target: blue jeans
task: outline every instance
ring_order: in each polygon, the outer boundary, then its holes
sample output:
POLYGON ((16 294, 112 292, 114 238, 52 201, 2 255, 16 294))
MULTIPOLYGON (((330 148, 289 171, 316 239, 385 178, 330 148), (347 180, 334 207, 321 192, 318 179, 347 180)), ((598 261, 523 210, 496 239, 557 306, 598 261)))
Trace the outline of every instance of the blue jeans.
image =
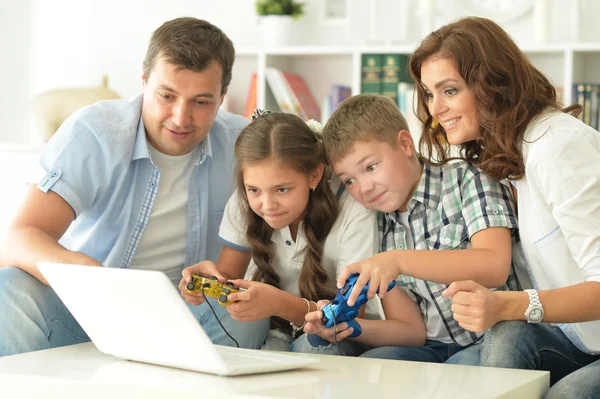
MULTIPOLYGON (((52 288, 44 285, 27 273, 17 268, 5 267, 0 269, 0 356, 4 356, 80 343, 89 342, 89 338, 56 294, 52 288)), ((211 302, 219 318, 225 327, 238 341, 241 347, 250 348, 260 348, 266 338, 269 327, 269 320, 263 320, 256 322, 244 323, 233 321, 223 307, 211 302)), ((235 345, 216 321, 209 307, 204 304, 197 307, 188 305, 213 342, 223 345, 235 345)))
POLYGON ((550 383, 552 387, 548 393, 548 397, 600 397, 600 356, 589 355, 579 350, 573 345, 559 328, 543 324, 531 324, 521 321, 510 321, 496 324, 491 330, 486 333, 481 352, 481 366, 541 370, 550 371, 550 383))
POLYGON ((464 351, 464 357, 460 358, 458 357, 448 363, 475 364, 478 359, 479 351, 478 349, 479 345, 475 345, 465 348, 455 344, 449 344, 427 339, 424 346, 407 347, 399 346, 386 346, 376 347, 367 351, 360 355, 360 357, 388 359, 423 362, 444 363, 454 356, 464 351))

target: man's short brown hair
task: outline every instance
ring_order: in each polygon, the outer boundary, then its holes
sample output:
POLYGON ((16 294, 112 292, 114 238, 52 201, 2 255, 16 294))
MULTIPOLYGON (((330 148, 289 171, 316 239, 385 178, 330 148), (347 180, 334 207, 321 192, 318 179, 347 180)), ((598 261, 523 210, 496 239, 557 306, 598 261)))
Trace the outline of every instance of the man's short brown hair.
POLYGON ((346 155, 355 142, 376 140, 388 142, 395 147, 396 143, 397 133, 402 130, 409 130, 406 120, 394 102, 387 97, 369 94, 361 94, 349 98, 342 102, 327 122, 323 130, 323 140, 328 158, 332 163, 337 161, 346 155))
POLYGON ((143 65, 145 76, 149 76, 159 58, 164 57, 167 62, 183 70, 189 70, 195 72, 203 72, 214 59, 221 64, 223 71, 222 84, 222 94, 226 90, 230 83, 232 76, 232 69, 235 58, 235 50, 232 42, 219 28, 204 20, 188 17, 184 17, 167 21, 153 32, 146 54, 143 65))

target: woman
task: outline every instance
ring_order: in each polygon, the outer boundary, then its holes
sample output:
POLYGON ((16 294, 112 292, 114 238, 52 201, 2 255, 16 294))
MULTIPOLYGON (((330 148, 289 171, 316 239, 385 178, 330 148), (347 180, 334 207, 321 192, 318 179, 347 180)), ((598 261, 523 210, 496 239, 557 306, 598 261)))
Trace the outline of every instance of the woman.
POLYGON ((490 291, 472 281, 454 282, 444 294, 453 297, 454 317, 463 327, 472 331, 486 331, 489 327, 481 353, 481 364, 487 366, 547 370, 551 371, 550 397, 583 397, 600 395, 600 283, 600 134, 560 108, 554 87, 530 62, 508 35, 494 22, 481 18, 465 18, 441 28, 426 37, 410 58, 410 69, 418 90, 418 116, 425 125, 420 144, 421 150, 443 164, 450 159, 450 144, 458 146, 462 157, 496 179, 511 179, 518 202, 520 235, 535 290, 524 292, 490 291))

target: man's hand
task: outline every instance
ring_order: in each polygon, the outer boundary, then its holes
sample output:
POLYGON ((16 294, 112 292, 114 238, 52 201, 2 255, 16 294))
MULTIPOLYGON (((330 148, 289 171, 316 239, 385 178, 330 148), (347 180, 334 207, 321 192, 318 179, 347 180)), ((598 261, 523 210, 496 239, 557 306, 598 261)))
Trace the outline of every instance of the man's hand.
MULTIPOLYGON (((307 313, 305 317, 306 323, 303 330, 308 334, 317 334, 323 339, 331 343, 338 342, 346 338, 353 333, 354 329, 350 327, 348 329, 348 323, 344 322, 337 325, 335 327, 325 328, 321 321, 323 316, 322 310, 318 310, 316 311, 307 313)), ((321 309, 330 302, 327 300, 322 300, 317 303, 317 309, 321 309)))
POLYGON ((360 274, 347 301, 348 306, 353 306, 363 287, 369 282, 369 288, 366 296, 371 300, 379 289, 379 297, 383 298, 388 289, 390 282, 396 280, 401 272, 397 267, 397 263, 390 260, 391 255, 399 256, 396 251, 389 251, 383 252, 362 261, 351 264, 345 267, 338 279, 337 284, 338 288, 342 288, 349 276, 355 273, 360 274))
POLYGON ((492 327, 498 322, 501 321, 499 317, 503 307, 502 303, 494 292, 472 281, 461 281, 452 283, 442 294, 445 297, 451 296, 453 299, 452 311, 454 312, 454 318, 462 328, 474 332, 483 332, 492 327))
POLYGON ((278 299, 280 293, 279 289, 268 284, 252 281, 239 279, 230 281, 237 287, 246 290, 234 293, 228 295, 228 301, 239 301, 229 305, 225 308, 230 314, 234 320, 241 321, 254 321, 269 318, 277 313, 277 307, 280 302, 278 299))
POLYGON ((179 284, 179 288, 182 296, 186 302, 194 306, 197 306, 204 302, 204 296, 202 292, 198 292, 193 294, 188 293, 186 289, 187 284, 192 281, 192 275, 197 274, 205 276, 205 277, 216 276, 219 282, 223 283, 227 280, 217 270, 216 265, 211 261, 206 260, 186 268, 182 272, 182 278, 179 284))

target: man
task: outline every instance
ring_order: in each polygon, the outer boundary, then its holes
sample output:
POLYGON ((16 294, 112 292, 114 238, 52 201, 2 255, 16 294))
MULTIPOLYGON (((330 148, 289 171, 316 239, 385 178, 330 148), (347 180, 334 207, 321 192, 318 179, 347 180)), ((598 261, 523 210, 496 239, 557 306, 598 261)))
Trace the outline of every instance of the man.
MULTIPOLYGON (((220 29, 205 21, 192 18, 179 18, 165 23, 153 33, 143 65, 143 94, 128 101, 120 100, 103 101, 77 112, 66 121, 48 144, 40 160, 43 177, 29 187, 24 201, 8 231, 1 264, 13 266, 0 268, 0 356, 84 342, 90 340, 36 268, 36 262, 43 261, 99 266, 161 270, 176 284, 180 281, 182 268, 209 259, 216 261, 220 250, 217 234, 225 204, 231 192, 234 160, 233 147, 236 137, 247 123, 246 119, 219 110, 231 79, 235 53, 232 42, 220 29)), ((193 310, 216 343, 231 344, 210 314, 203 316, 206 304, 193 310)), ((248 330, 252 325, 244 323, 245 334, 237 337, 243 347, 258 347, 264 339, 248 330)), ((132 295, 144 295, 143 287, 132 287, 132 295)), ((257 331, 267 330, 269 326, 256 325, 257 331)))

